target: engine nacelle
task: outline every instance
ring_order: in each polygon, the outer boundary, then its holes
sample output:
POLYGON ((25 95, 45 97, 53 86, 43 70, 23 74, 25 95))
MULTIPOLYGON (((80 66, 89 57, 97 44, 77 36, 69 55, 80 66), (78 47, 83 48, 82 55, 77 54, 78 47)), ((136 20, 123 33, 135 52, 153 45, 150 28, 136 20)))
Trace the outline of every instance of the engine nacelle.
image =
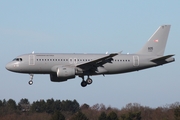
POLYGON ((75 78, 75 68, 64 66, 60 67, 58 67, 57 70, 57 77, 61 78, 72 79, 70 78, 75 78))
POLYGON ((75 68, 66 66, 56 66, 55 68, 54 66, 52 70, 57 73, 50 74, 50 78, 52 82, 60 82, 67 81, 69 79, 75 78, 75 74, 76 74, 75 72, 75 68))
POLYGON ((67 79, 65 78, 60 78, 56 76, 58 75, 54 74, 50 74, 50 80, 53 82, 60 82, 67 81, 67 79))

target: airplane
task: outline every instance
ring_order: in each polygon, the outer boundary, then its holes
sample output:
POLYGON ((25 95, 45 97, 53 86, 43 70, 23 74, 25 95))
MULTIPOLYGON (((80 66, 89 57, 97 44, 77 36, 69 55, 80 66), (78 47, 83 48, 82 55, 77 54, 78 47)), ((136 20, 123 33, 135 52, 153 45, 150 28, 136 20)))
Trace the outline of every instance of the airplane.
POLYGON ((163 25, 159 27, 142 48, 141 50, 133 54, 122 54, 122 52, 117 53, 105 54, 80 54, 71 53, 73 54, 67 53, 35 53, 33 52, 29 54, 20 55, 14 59, 5 66, 7 70, 14 72, 21 73, 25 73, 30 75, 29 85, 33 85, 33 78, 34 74, 49 74, 51 82, 61 82, 69 80, 67 79, 72 79, 78 76, 82 78, 81 87, 85 87, 93 82, 90 76, 98 75, 102 75, 117 74, 131 72, 158 66, 169 63, 175 61, 174 54, 166 55, 164 57, 164 53, 171 25, 163 25), (86 81, 83 77, 87 76, 86 81))

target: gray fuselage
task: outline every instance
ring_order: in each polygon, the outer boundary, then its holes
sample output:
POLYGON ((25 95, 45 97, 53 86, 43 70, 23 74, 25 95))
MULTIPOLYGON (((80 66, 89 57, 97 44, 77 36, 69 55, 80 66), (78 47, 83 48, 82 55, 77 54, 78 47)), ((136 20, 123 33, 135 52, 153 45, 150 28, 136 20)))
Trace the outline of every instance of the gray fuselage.
MULTIPOLYGON (((56 67, 54 66, 60 66, 58 65, 64 66, 68 66, 75 67, 79 64, 81 64, 89 62, 107 55, 108 54, 49 54, 51 53, 45 54, 38 53, 34 54, 27 54, 16 57, 23 60, 15 60, 7 64, 6 68, 14 72, 24 73, 35 74, 48 74, 55 73, 56 71, 56 67)), ((169 58, 168 59, 157 62, 152 62, 151 60, 160 57, 158 56, 141 55, 133 54, 120 54, 116 56, 114 56, 112 61, 104 64, 104 65, 97 67, 97 69, 95 72, 91 72, 87 73, 90 75, 103 74, 113 74, 122 73, 140 70, 143 69, 160 65, 175 61, 173 57, 169 58)), ((84 73, 79 73, 82 74, 87 75, 85 71, 84 73)), ((78 71, 77 73, 76 71, 76 75, 79 75, 78 71)))

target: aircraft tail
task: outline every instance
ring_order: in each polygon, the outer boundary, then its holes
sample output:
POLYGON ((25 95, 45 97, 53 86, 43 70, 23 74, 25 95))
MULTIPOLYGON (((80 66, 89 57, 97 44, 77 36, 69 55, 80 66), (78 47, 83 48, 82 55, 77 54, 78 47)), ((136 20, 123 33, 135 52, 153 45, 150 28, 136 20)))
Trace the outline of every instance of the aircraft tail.
POLYGON ((152 36, 151 36, 147 42, 139 52, 137 52, 137 54, 152 55, 158 55, 163 56, 165 49, 167 41, 170 28, 170 25, 163 25, 159 27, 152 36))

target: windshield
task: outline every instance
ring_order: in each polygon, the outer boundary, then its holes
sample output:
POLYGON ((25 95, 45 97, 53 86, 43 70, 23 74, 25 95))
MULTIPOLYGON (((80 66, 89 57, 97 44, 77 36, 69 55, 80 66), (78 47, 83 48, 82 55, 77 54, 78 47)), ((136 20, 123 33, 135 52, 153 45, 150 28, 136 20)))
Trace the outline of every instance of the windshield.
POLYGON ((14 61, 22 61, 22 58, 16 58, 14 59, 12 60, 14 61))

